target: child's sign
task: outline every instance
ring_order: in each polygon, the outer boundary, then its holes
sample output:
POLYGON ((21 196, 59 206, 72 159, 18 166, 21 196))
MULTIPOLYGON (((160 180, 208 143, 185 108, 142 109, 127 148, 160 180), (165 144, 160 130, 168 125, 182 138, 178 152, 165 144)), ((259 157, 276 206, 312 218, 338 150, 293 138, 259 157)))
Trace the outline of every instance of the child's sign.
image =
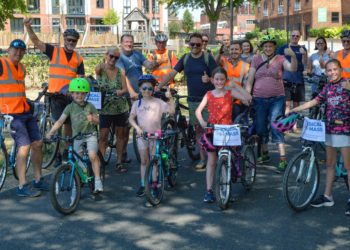
POLYGON ((102 97, 101 92, 89 92, 88 96, 87 94, 87 98, 86 102, 87 101, 94 105, 97 110, 100 110, 102 106, 101 104, 102 102, 102 97))
POLYGON ((213 145, 218 146, 239 146, 242 144, 241 140, 241 136, 240 129, 237 125, 214 125, 213 145))
POLYGON ((325 142, 325 123, 319 120, 309 119, 310 118, 305 118, 304 120, 303 127, 301 135, 302 138, 306 140, 320 142, 325 142))

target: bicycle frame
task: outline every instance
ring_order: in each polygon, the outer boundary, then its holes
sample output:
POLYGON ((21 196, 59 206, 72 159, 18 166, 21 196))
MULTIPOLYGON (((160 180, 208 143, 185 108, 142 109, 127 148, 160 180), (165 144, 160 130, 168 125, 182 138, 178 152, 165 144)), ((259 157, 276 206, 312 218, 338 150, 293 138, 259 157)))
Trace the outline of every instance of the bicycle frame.
MULTIPOLYGON (((308 169, 307 174, 305 182, 308 183, 310 182, 310 180, 314 166, 316 158, 312 146, 303 146, 303 148, 302 152, 305 153, 309 153, 311 154, 310 159, 310 163, 308 167, 307 165, 308 169)), ((305 167, 304 160, 302 160, 301 163, 302 165, 300 166, 298 174, 296 179, 297 179, 298 182, 301 179, 304 168, 305 167)))

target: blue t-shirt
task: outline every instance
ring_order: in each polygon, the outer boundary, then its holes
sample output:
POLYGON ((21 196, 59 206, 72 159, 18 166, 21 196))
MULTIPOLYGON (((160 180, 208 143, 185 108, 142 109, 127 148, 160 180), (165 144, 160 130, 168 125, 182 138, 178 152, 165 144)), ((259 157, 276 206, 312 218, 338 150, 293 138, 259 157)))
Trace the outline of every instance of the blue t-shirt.
POLYGON ((212 56, 209 53, 208 67, 205 62, 204 53, 198 58, 194 58, 190 55, 186 63, 186 68, 184 68, 184 62, 185 54, 177 63, 173 69, 180 73, 183 69, 186 77, 188 91, 189 101, 200 101, 204 96, 208 90, 213 90, 214 88, 213 84, 209 82, 210 83, 202 83, 202 77, 204 74, 204 70, 210 77, 212 72, 217 66, 217 64, 212 56), (190 98, 194 96, 196 98, 190 98))
MULTIPOLYGON (((287 81, 288 82, 300 84, 304 84, 303 76, 304 66, 302 62, 302 55, 300 52, 300 48, 302 47, 307 51, 305 47, 303 46, 298 45, 294 46, 291 46, 291 48, 294 52, 296 54, 297 62, 297 70, 296 72, 292 72, 285 70, 283 72, 283 80, 287 81)), ((285 45, 284 45, 279 48, 277 53, 280 55, 284 55, 284 51, 289 45, 287 44, 285 45)), ((288 61, 291 62, 291 56, 285 56, 288 61)))
POLYGON ((131 54, 127 55, 126 55, 122 53, 120 57, 116 63, 116 67, 125 70, 125 74, 133 88, 134 88, 135 92, 139 91, 138 85, 138 81, 139 77, 143 74, 142 70, 142 66, 144 62, 146 59, 143 54, 138 51, 134 50, 131 54))

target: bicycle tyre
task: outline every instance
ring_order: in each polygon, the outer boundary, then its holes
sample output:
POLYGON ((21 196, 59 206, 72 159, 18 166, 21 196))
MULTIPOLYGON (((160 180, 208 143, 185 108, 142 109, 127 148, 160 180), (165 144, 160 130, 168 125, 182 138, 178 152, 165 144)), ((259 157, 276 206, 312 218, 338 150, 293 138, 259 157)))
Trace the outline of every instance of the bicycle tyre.
POLYGON ((160 164, 158 159, 152 159, 150 163, 146 168, 145 175, 145 196, 148 202, 152 204, 154 206, 159 205, 163 197, 164 191, 165 182, 164 179, 164 172, 163 168, 160 164), (153 175, 154 167, 158 169, 157 182, 157 188, 155 192, 153 188, 152 189, 153 175))
POLYGON ((291 208, 296 211, 301 211, 306 209, 314 198, 316 196, 319 184, 320 172, 317 160, 315 158, 314 166, 311 171, 311 175, 310 180, 308 183, 305 182, 309 169, 310 160, 311 156, 309 152, 301 152, 294 156, 288 164, 285 172, 283 178, 283 195, 289 206, 291 208))
POLYGON ((112 154, 112 149, 117 147, 116 146, 114 143, 115 135, 113 128, 109 128, 108 140, 107 147, 104 154, 103 159, 107 166, 111 158, 112 154))
MULTIPOLYGON (((16 168, 16 159, 18 150, 17 145, 14 144, 13 147, 15 147, 14 153, 15 151, 15 155, 14 158, 15 156, 14 162, 15 160, 14 166, 12 168, 13 176, 14 176, 16 180, 18 180, 18 176, 16 168)), ((32 153, 30 152, 29 151, 28 157, 26 163, 26 174, 28 170, 30 165, 31 158, 30 154, 32 153)))
POLYGON ((140 163, 141 161, 139 152, 138 148, 137 139, 137 134, 135 129, 133 129, 133 133, 132 138, 133 136, 132 140, 133 138, 133 145, 135 156, 138 162, 140 163))
POLYGON ((70 178, 72 170, 72 165, 68 163, 69 164, 64 164, 58 167, 54 172, 52 177, 51 177, 49 193, 52 206, 60 213, 66 215, 73 213, 76 209, 79 203, 80 199, 81 187, 80 178, 77 172, 74 170, 73 179, 73 187, 70 187, 70 178), (63 194, 66 190, 68 194, 63 194), (61 195, 64 196, 61 201, 61 195), (71 197, 74 196, 74 199, 71 197))
POLYGON ((227 209, 230 198, 231 190, 231 173, 228 164, 228 159, 226 155, 222 155, 219 159, 217 164, 215 176, 215 194, 219 207, 223 210, 227 209))
MULTIPOLYGON (((43 144, 42 153, 43 151, 42 169, 45 169, 49 167, 53 162, 56 156, 59 149, 59 141, 53 142, 44 141, 43 144)), ((45 136, 48 131, 50 131, 54 123, 51 117, 47 116, 44 123, 39 127, 42 136, 45 136)))
POLYGON ((4 143, 2 142, 1 141, 0 164, 0 190, 1 190, 5 182, 7 174, 8 165, 8 161, 6 147, 4 143))
POLYGON ((198 144, 197 146, 196 133, 193 127, 194 126, 189 125, 187 129, 187 133, 183 131, 182 130, 183 135, 186 134, 186 146, 188 154, 193 161, 196 161, 200 159, 199 146, 198 144))
POLYGON ((170 187, 175 187, 177 180, 178 171, 177 158, 177 152, 175 153, 173 153, 170 151, 168 162, 169 166, 167 167, 169 168, 168 170, 169 172, 167 177, 170 187))
POLYGON ((255 182, 256 176, 256 159, 253 146, 249 145, 245 145, 242 150, 241 152, 243 159, 241 163, 241 180, 243 187, 248 191, 249 189, 250 191, 253 186, 255 182))

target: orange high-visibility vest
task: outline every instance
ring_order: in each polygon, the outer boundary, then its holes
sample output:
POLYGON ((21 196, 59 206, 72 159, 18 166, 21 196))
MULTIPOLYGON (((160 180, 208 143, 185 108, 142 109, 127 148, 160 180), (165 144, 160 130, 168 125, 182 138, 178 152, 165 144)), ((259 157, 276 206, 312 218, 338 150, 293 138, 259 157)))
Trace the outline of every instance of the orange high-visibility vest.
POLYGON ((78 66, 82 63, 83 59, 78 53, 74 51, 72 57, 69 62, 68 62, 64 48, 55 47, 53 53, 52 58, 50 62, 49 69, 49 86, 48 91, 51 93, 59 92, 64 86, 69 84, 72 79, 77 77, 77 72, 78 66))
MULTIPOLYGON (((158 82, 158 83, 162 81, 167 74, 172 70, 174 64, 175 65, 177 62, 176 58, 172 53, 166 49, 165 50, 164 52, 160 54, 158 50, 156 50, 149 56, 149 60, 154 60, 154 56, 158 57, 157 58, 157 60, 163 59, 167 59, 167 62, 165 62, 159 65, 156 69, 152 71, 152 73, 158 82)), ((173 79, 170 83, 170 87, 173 88, 174 88, 174 81, 173 79)))
MULTIPOLYGON (((242 86, 243 79, 247 76, 249 69, 250 65, 242 60, 239 60, 237 64, 234 66, 228 59, 224 58, 222 59, 223 65, 223 69, 224 67, 227 72, 228 78, 228 80, 225 85, 228 86, 229 86, 231 82, 233 82, 238 85, 241 86, 242 86)), ((235 104, 239 104, 241 103, 240 100, 236 100, 235 103, 235 104)))
POLYGON ((25 80, 25 69, 22 63, 18 63, 18 70, 15 66, 11 60, 7 58, 0 58, 0 63, 2 63, 3 69, 3 73, 0 77, 0 113, 9 114, 18 114, 23 113, 29 111, 30 108, 26 100, 25 87, 24 78, 25 80))
POLYGON ((340 50, 336 52, 334 58, 340 61, 342 68, 342 77, 345 78, 350 78, 350 53, 345 56, 347 57, 343 58, 343 54, 344 50, 340 50))

